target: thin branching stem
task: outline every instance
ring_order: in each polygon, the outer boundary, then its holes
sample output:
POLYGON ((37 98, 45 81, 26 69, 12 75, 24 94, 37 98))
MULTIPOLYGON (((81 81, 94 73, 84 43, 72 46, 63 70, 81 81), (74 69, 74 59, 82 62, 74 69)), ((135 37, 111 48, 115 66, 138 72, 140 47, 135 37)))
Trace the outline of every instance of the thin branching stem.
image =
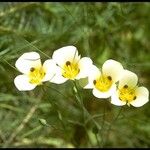
MULTIPOLYGON (((94 119, 84 106, 82 97, 81 96, 77 85, 75 81, 73 81, 73 84, 75 88, 76 92, 76 93, 78 96, 76 98, 78 102, 79 103, 81 108, 82 108, 84 121, 84 125, 86 125, 85 118, 85 114, 89 119, 90 117, 90 119, 94 124, 97 128, 98 130, 98 132, 101 128, 99 125, 94 119)), ((97 142, 100 147, 99 141, 97 141, 97 142)))
POLYGON ((123 107, 121 107, 117 115, 112 121, 109 125, 109 127, 108 127, 105 139, 104 144, 105 145, 109 137, 109 134, 112 127, 115 122, 116 122, 120 115, 123 109, 123 107))

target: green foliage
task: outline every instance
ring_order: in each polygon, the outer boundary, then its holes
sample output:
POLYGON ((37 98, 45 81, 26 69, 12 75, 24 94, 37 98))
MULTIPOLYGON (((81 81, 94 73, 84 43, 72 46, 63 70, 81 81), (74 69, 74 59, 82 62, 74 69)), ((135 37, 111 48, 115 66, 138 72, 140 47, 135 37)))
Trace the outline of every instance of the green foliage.
POLYGON ((77 3, 73 2, 63 3, 54 2, 36 3, 19 3, 3 2, 0 6, 0 85, 0 147, 150 147, 150 121, 149 119, 150 113, 149 109, 150 105, 149 103, 140 108, 136 108, 124 106, 122 112, 116 121, 113 122, 120 108, 109 103, 108 100, 101 100, 93 96, 91 90, 83 90, 82 87, 86 81, 85 80, 79 81, 78 85, 80 94, 83 100, 84 105, 90 114, 86 112, 83 118, 83 111, 77 101, 78 96, 75 97, 74 85, 69 81, 63 84, 59 85, 51 83, 46 83, 29 92, 19 92, 14 85, 13 80, 19 73, 14 67, 16 59, 25 52, 36 51, 41 55, 43 61, 49 58, 56 49, 69 45, 73 45, 77 47, 81 55, 91 57, 94 63, 100 68, 104 61, 110 58, 114 59, 120 62, 128 69, 136 73, 139 77, 139 84, 150 88, 150 82, 149 78, 150 72, 150 45, 149 41, 150 37, 150 3, 77 3), (108 130, 111 124, 110 130, 108 130))

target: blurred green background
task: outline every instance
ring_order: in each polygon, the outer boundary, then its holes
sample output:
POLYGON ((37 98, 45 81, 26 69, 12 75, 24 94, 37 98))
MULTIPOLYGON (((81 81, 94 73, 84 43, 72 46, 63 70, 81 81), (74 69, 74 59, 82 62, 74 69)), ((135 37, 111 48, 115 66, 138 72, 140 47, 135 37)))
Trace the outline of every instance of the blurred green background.
POLYGON ((69 45, 73 45, 77 47, 79 52, 82 56, 90 56, 96 66, 100 68, 104 61, 111 58, 121 62, 125 68, 135 72, 139 78, 139 84, 150 88, 150 41, 150 3, 102 3, 98 2, 84 3, 71 2, 65 3, 52 2, 42 3, 23 3, 1 2, 0 7, 0 123, 0 147, 150 147, 150 103, 145 104, 143 107, 138 108, 123 106, 120 114, 117 119, 116 117, 122 108, 111 104, 108 100, 99 99, 93 96, 91 90, 83 90, 81 86, 82 80, 78 82, 79 92, 83 99, 84 105, 90 115, 85 115, 84 120, 82 110, 77 103, 72 82, 68 80, 65 84, 58 85, 51 83, 46 83, 31 91, 25 92, 18 91, 14 85, 14 79, 17 75, 21 74, 13 67, 19 56, 25 52, 36 51, 40 54, 43 62, 57 49, 69 45))

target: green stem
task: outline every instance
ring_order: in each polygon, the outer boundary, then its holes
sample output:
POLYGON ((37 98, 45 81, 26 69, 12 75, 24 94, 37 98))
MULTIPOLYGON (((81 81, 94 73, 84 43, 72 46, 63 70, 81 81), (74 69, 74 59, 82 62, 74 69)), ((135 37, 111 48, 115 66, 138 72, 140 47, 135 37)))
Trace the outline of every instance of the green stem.
POLYGON ((98 128, 98 129, 102 128, 100 127, 99 126, 92 116, 91 115, 84 106, 82 97, 81 96, 78 88, 75 82, 75 80, 73 83, 75 87, 76 91, 76 92, 78 95, 78 100, 77 98, 78 102, 79 104, 80 102, 80 105, 84 111, 84 112, 94 123, 98 128))
POLYGON ((116 117, 114 119, 110 124, 106 134, 105 142, 104 142, 105 144, 108 139, 109 133, 113 124, 114 124, 120 115, 123 109, 123 108, 122 106, 118 113, 116 117))
POLYGON ((98 136, 96 133, 95 136, 97 141, 97 145, 100 147, 101 146, 99 141, 98 136))
POLYGON ((73 81, 73 83, 75 90, 74 88, 75 92, 77 101, 82 109, 83 119, 84 124, 85 122, 85 109, 82 97, 80 94, 78 87, 75 81, 73 81))
MULTIPOLYGON (((80 105, 81 109, 82 107, 83 115, 84 125, 86 125, 85 114, 89 119, 90 117, 90 119, 94 124, 97 128, 99 132, 101 129, 101 127, 99 125, 94 119, 84 106, 83 100, 80 94, 79 90, 75 81, 73 81, 73 86, 74 84, 75 91, 77 95, 76 96, 77 101, 80 105)), ((99 147, 100 145, 99 140, 98 142, 99 147)), ((96 136, 98 136, 97 134, 96 136)))
POLYGON ((103 139, 103 132, 105 120, 106 115, 105 117, 106 113, 106 105, 104 104, 103 117, 102 121, 101 130, 100 129, 101 133, 100 131, 101 141, 101 146, 103 147, 104 142, 103 139))

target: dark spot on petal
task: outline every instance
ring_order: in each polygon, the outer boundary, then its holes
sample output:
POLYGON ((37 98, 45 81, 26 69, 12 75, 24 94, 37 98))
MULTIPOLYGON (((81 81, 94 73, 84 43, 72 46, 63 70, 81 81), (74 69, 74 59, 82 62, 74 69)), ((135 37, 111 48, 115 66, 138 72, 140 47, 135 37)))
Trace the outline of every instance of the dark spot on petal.
POLYGON ((71 65, 71 63, 72 62, 68 61, 66 62, 66 66, 71 65))
POLYGON ((32 72, 36 69, 33 67, 31 67, 30 70, 32 72))
POLYGON ((93 80, 93 84, 95 85, 96 84, 96 80, 93 80))
POLYGON ((133 100, 137 99, 136 98, 136 96, 134 96, 133 100))
POLYGON ((111 76, 106 77, 109 78, 107 79, 111 81, 112 79, 112 77, 111 76))
POLYGON ((128 88, 128 85, 124 85, 124 88, 128 88))

